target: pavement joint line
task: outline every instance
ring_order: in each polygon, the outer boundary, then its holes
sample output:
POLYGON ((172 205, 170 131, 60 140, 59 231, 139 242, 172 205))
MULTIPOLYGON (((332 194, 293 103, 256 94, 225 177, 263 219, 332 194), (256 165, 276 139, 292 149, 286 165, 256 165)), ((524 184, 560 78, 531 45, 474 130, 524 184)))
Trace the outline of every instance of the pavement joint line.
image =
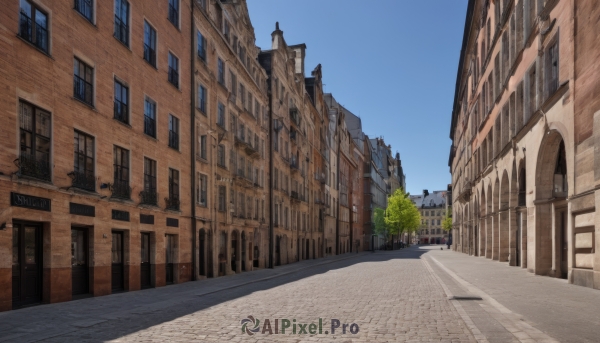
POLYGON ((477 327, 473 322, 460 303, 456 299, 450 299, 454 296, 451 292, 447 286, 441 279, 433 270, 427 261, 422 256, 421 259, 426 268, 429 272, 440 285, 448 297, 448 301, 452 304, 460 316, 467 327, 469 329, 476 340, 481 343, 490 343, 487 339, 477 327))
POLYGON ((363 252, 359 254, 351 254, 352 256, 327 261, 307 266, 290 271, 254 280, 243 282, 239 284, 233 285, 227 287, 212 291, 203 293, 196 294, 197 297, 201 297, 219 292, 236 288, 244 286, 251 284, 270 280, 279 277, 287 275, 301 271, 310 268, 333 263, 350 259, 366 255, 366 252, 363 252))
POLYGON ((470 293, 479 295, 486 302, 495 308, 504 318, 504 320, 496 320, 520 342, 525 342, 538 341, 533 337, 537 337, 544 342, 559 342, 523 320, 521 315, 515 313, 507 308, 483 291, 460 277, 444 265, 433 256, 428 256, 434 262, 445 272, 457 282, 467 289, 470 293), (521 328, 520 332, 528 336, 527 338, 518 338, 512 330, 514 331, 514 327, 521 328), (508 320, 511 325, 508 325, 505 320, 508 320))

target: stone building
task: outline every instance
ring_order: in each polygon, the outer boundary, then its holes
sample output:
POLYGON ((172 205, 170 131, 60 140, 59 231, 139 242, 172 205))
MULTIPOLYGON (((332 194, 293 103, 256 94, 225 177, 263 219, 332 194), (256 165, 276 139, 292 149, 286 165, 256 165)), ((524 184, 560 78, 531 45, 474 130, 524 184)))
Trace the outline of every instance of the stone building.
POLYGON ((598 242, 596 208, 599 181, 597 138, 599 130, 596 118, 599 108, 597 97, 599 71, 595 67, 598 61, 597 34, 600 23, 600 10, 595 2, 562 0, 550 1, 527 0, 509 1, 470 0, 468 6, 454 100, 450 135, 452 142, 449 164, 452 174, 453 204, 453 248, 472 255, 485 257, 528 270, 534 274, 567 279, 571 283, 600 289, 600 255, 594 248, 598 242))
POLYGON ((268 201, 267 181, 269 176, 267 165, 268 117, 267 74, 257 61, 259 52, 245 2, 196 1, 194 16, 195 31, 192 45, 195 49, 193 64, 194 68, 195 107, 195 169, 192 173, 195 177, 195 214, 197 230, 198 258, 197 274, 200 278, 226 275, 266 267, 268 263, 268 227, 266 222, 268 201))
POLYGON ((415 235, 417 241, 421 244, 447 244, 449 237, 449 233, 442 229, 442 223, 446 215, 446 191, 434 191, 430 194, 428 190, 424 190, 422 195, 410 196, 410 198, 418 209, 421 216, 421 226, 415 235))
POLYGON ((1 89, 0 96, 2 131, 0 138, 0 257, 0 311, 40 303, 56 303, 87 295, 101 295, 192 280, 191 235, 192 189, 187 172, 190 168, 190 50, 190 4, 185 1, 163 1, 153 6, 144 6, 144 1, 83 2, 23 0, 5 2, 0 12, 1 89))

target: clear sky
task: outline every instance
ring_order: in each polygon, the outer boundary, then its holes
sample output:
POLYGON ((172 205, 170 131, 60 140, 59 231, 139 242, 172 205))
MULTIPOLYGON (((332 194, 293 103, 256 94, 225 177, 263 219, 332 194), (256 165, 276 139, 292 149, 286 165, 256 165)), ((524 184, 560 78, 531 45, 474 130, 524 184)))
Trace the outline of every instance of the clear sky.
POLYGON ((371 137, 383 136, 387 144, 392 144, 392 153, 399 152, 407 179, 407 190, 412 194, 419 194, 424 190, 444 190, 451 181, 448 162, 451 141, 449 137, 452 105, 467 4, 466 0, 247 0, 257 45, 266 50, 271 48, 271 34, 278 20, 288 45, 303 43, 307 45, 305 71, 309 74, 317 64, 322 63, 325 91, 333 94, 336 100, 362 119, 363 131, 371 137))

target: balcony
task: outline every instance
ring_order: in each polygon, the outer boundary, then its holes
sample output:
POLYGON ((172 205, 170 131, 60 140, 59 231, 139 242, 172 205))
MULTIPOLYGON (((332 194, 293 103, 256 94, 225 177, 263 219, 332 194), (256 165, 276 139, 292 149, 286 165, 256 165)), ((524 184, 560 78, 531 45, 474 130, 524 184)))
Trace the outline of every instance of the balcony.
POLYGON ((39 157, 34 154, 30 154, 22 153, 19 158, 13 162, 19 167, 18 176, 26 176, 35 178, 46 181, 50 181, 51 177, 50 172, 50 168, 48 159, 44 157, 39 157))
POLYGON ((296 125, 298 127, 302 126, 301 125, 301 119, 299 111, 296 107, 291 107, 289 111, 291 122, 292 120, 292 124, 296 125))
POLYGON ((73 187, 93 192, 95 191, 95 175, 91 172, 86 173, 84 172, 80 172, 74 171, 67 174, 72 180, 72 187, 73 187))
POLYGON ((297 137, 298 134, 296 130, 292 129, 291 131, 290 129, 290 139, 292 143, 297 144, 298 144, 297 137))
POLYGON ((170 210, 179 211, 180 205, 180 201, 178 195, 171 195, 171 197, 167 198, 165 198, 166 208, 168 210, 170 210))
POLYGON ((129 185, 129 181, 115 180, 115 182, 114 183, 107 185, 109 186, 109 190, 112 192, 111 197, 113 198, 126 199, 130 199, 131 197, 132 188, 129 185))
POLYGON ((158 202, 158 195, 156 191, 157 190, 144 190, 139 193, 140 199, 140 204, 150 205, 157 206, 158 202))
POLYGON ((300 198, 298 192, 296 191, 291 191, 291 195, 292 201, 300 202, 300 198))
POLYGON ((320 183, 325 184, 326 182, 325 178, 325 174, 323 173, 315 173, 314 176, 315 180, 319 181, 320 183))
POLYGON ((298 172, 299 170, 298 162, 297 162, 295 158, 293 158, 290 163, 290 168, 292 172, 298 172))

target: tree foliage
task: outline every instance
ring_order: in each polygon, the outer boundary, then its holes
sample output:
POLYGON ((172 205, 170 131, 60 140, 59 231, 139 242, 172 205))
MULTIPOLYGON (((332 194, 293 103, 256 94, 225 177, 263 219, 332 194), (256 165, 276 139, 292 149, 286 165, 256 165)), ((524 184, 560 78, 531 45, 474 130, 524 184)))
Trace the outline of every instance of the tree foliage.
POLYGON ((389 234, 396 235, 413 232, 419 229, 421 222, 421 216, 415 204, 410 200, 408 192, 407 194, 401 189, 397 189, 388 199, 388 206, 385 215, 385 222, 389 234))
POLYGON ((387 226, 385 220, 385 210, 378 207, 374 209, 373 220, 374 226, 374 230, 376 234, 387 236, 388 234, 387 226))
POLYGON ((446 213, 446 217, 443 221, 442 224, 442 228, 446 231, 450 231, 452 228, 452 217, 449 210, 446 213))

